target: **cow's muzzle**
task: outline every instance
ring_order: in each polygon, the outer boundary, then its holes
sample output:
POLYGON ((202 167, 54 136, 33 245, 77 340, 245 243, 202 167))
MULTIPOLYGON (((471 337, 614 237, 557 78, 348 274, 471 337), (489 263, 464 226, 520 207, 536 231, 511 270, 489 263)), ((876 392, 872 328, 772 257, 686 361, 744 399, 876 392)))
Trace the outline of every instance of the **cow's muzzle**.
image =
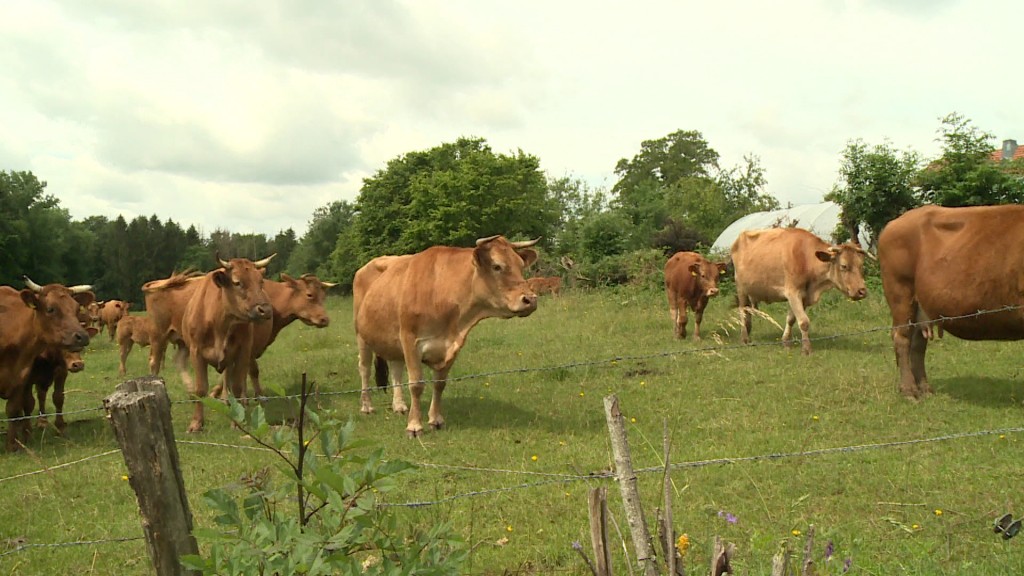
POLYGON ((272 306, 268 303, 264 304, 259 304, 251 309, 249 315, 251 320, 256 321, 260 321, 270 319, 272 315, 272 306))
POLYGON ((523 294, 520 298, 517 306, 513 307, 512 311, 516 316, 523 317, 530 315, 537 309, 537 304, 538 298, 536 294, 523 294))
POLYGON ((72 333, 64 339, 64 343, 69 350, 73 352, 77 352, 82 350, 89 344, 90 338, 88 333, 84 330, 80 330, 72 333))
POLYGON ((76 373, 80 372, 84 369, 85 365, 84 366, 84 361, 75 361, 68 365, 68 370, 72 373, 76 373))
POLYGON ((863 299, 867 296, 867 289, 863 287, 852 294, 850 294, 850 298, 855 301, 863 299))

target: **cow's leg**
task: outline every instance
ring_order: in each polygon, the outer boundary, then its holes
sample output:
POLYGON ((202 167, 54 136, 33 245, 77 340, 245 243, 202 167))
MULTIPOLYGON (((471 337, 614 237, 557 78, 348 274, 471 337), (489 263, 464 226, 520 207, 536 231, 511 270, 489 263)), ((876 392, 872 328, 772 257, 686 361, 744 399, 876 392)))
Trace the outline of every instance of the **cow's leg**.
POLYGON ((388 370, 390 375, 390 384, 392 388, 392 410, 396 413, 404 414, 408 412, 408 408, 404 399, 403 384, 403 379, 405 375, 405 366, 403 361, 392 361, 387 363, 388 370))
POLYGON ((812 352, 809 334, 809 318, 805 310, 802 294, 795 290, 790 290, 787 294, 787 299, 790 306, 790 313, 787 317, 787 329, 783 336, 784 341, 788 340, 792 318, 798 322, 801 333, 801 339, 802 343, 801 350, 804 355, 808 355, 812 352))
POLYGON ((921 330, 912 328, 911 331, 909 351, 910 361, 910 368, 916 387, 916 393, 917 397, 925 396, 933 392, 928 382, 925 369, 925 356, 928 343, 928 339, 921 330))
POLYGON ((679 309, 679 305, 675 294, 672 289, 667 289, 666 292, 669 305, 669 314, 673 324, 674 333, 677 338, 685 338, 685 322, 680 326, 679 309))
POLYGON ((370 390, 370 379, 374 354, 365 341, 357 334, 358 360, 358 367, 361 383, 361 406, 360 411, 364 414, 370 414, 374 412, 370 390))
MULTIPOLYGON (((22 421, 16 419, 24 415, 25 402, 20 389, 14 391, 7 400, 5 413, 8 420, 6 444, 6 448, 8 452, 15 452, 18 448, 18 442, 21 435, 22 421)), ((31 392, 30 390, 23 393, 31 397, 31 392)))
POLYGON ((740 317, 741 335, 741 342, 745 344, 750 344, 751 317, 752 315, 747 307, 754 307, 753 301, 737 286, 737 292, 738 312, 740 317))
POLYGON ((134 342, 130 339, 120 342, 120 360, 118 372, 119 376, 124 376, 126 373, 126 360, 133 347, 134 342))
POLYGON ((685 302, 677 303, 676 311, 677 309, 676 326, 675 324, 676 332, 676 337, 680 339, 685 339, 687 335, 688 311, 685 302))
MULTIPOLYGON (((68 370, 62 366, 55 371, 52 386, 52 401, 54 406, 55 418, 55 425, 58 432, 62 434, 67 425, 63 415, 65 395, 65 386, 68 375, 68 370)), ((40 400, 40 409, 43 410, 43 404, 40 400)))
MULTIPOLYGON (((48 421, 45 415, 45 401, 49 386, 37 383, 35 387, 36 394, 39 411, 39 416, 37 419, 37 426, 42 428, 48 426, 48 421)), ((30 415, 33 412, 29 412, 30 415)))
POLYGON ((791 308, 787 312, 787 316, 782 337, 783 344, 787 347, 791 346, 792 342, 792 328, 796 321, 796 317, 791 308))
POLYGON ((151 375, 158 375, 162 367, 168 343, 168 339, 165 333, 163 336, 154 336, 152 339, 149 357, 149 367, 151 375))
POLYGON ((442 413, 442 395, 445 388, 449 369, 447 368, 440 370, 434 370, 435 378, 431 402, 429 409, 429 418, 428 422, 433 429, 438 430, 444 427, 445 422, 442 413))
POLYGON ((251 358, 248 374, 249 374, 249 379, 252 385, 253 393, 253 397, 257 399, 263 397, 262 388, 259 378, 260 374, 260 370, 256 358, 251 358))
POLYGON ((700 329, 705 308, 707 303, 707 299, 703 297, 700 297, 694 306, 694 316, 695 322, 693 339, 697 341, 701 340, 700 329))

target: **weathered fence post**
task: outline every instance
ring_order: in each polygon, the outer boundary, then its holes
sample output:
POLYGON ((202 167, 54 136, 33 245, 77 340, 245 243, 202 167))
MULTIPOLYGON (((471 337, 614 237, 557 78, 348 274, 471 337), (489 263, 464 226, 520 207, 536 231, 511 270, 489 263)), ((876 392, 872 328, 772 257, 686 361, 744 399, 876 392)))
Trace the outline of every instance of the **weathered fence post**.
POLYGON ((607 423, 610 433, 615 466, 616 479, 620 487, 625 511, 638 561, 643 564, 646 576, 659 576, 659 571, 651 540, 651 536, 645 520, 637 486, 637 478, 633 471, 629 446, 625 431, 622 415, 615 395, 604 397, 604 403, 607 423))
POLYGON ((603 487, 597 487, 590 490, 588 501, 591 539, 592 547, 596 560, 596 568, 597 576, 612 576, 611 567, 611 553, 607 535, 607 521, 608 517, 607 500, 607 490, 603 487))
POLYGON ((153 375, 127 381, 119 385, 114 393, 103 401, 128 469, 130 485, 137 494, 148 551, 158 576, 195 574, 182 567, 179 558, 185 554, 198 554, 197 544, 192 534, 192 518, 185 491, 171 422, 170 402, 162 379, 153 375))

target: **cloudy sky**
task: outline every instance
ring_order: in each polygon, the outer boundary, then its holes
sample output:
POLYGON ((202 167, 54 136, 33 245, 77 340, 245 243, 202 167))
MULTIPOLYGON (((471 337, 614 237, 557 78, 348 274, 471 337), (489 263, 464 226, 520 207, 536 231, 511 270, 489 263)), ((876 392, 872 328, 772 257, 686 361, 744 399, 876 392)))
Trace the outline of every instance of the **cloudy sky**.
POLYGON ((766 171, 769 194, 795 204, 818 202, 835 182, 842 149, 854 137, 937 156, 940 117, 958 111, 996 138, 1024 140, 1024 1, 888 0, 687 1, 427 0, 414 1, 222 0, 211 2, 168 0, 3 0, 0 4, 0 170, 31 170, 76 218, 155 215, 210 232, 218 228, 271 235, 290 227, 301 237, 314 210, 338 199, 355 200, 363 181, 396 157, 468 136, 485 138, 495 152, 535 154, 549 176, 575 176, 595 187, 612 187, 616 161, 636 155, 642 142, 680 130, 699 130, 727 167, 739 164, 745 154, 757 155, 766 171))

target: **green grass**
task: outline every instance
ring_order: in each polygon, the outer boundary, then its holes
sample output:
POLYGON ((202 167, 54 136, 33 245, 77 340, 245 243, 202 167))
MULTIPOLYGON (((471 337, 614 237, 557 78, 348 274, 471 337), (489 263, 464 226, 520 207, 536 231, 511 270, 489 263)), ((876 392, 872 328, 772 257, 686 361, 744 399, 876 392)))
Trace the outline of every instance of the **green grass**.
MULTIPOLYGON (((992 521, 1007 511, 1024 517, 1024 494, 1019 473, 1024 446, 1019 432, 814 455, 761 458, 768 455, 889 443, 1022 426, 1023 389, 1018 343, 964 342, 948 336, 929 345, 928 369, 936 394, 917 404, 899 397, 885 303, 879 290, 857 304, 831 293, 810 311, 815 353, 808 357, 777 345, 780 331, 761 318, 754 321, 754 347, 740 346, 729 294, 715 299, 705 317, 702 343, 675 341, 663 293, 612 290, 543 299, 537 313, 526 319, 484 321, 474 329, 454 368, 445 397, 446 429, 411 441, 404 436, 405 417, 390 413, 390 394, 374 393, 376 415, 359 415, 357 362, 349 298, 330 299, 331 327, 321 330, 298 325, 286 329, 261 361, 263 380, 293 386, 304 372, 320 387, 322 404, 357 422, 357 436, 381 443, 389 457, 425 464, 405 478, 404 488, 389 495, 392 503, 439 502, 399 511, 411 523, 451 522, 473 546, 471 573, 586 573, 570 543, 588 541, 587 490, 606 485, 612 514, 629 542, 617 486, 607 478, 561 482, 529 473, 586 474, 610 470, 612 461, 602 398, 615 393, 626 416, 635 469, 660 466, 662 426, 670 428, 673 463, 737 458, 736 463, 681 466, 673 472, 675 527, 693 540, 686 560, 691 574, 704 574, 715 534, 737 545, 734 565, 738 574, 768 574, 780 541, 802 550, 802 539, 792 534, 815 525, 817 553, 833 540, 837 558, 817 567, 837 573, 848 556, 856 574, 941 574, 1020 573, 1024 568, 1023 540, 1004 541, 991 530, 992 521), (735 525, 723 520, 718 511, 737 516, 735 525)), ((66 437, 37 430, 28 453, 0 455, 0 540, 23 538, 30 545, 142 536, 137 508, 119 453, 60 468, 52 467, 117 448, 101 410, 72 415, 66 437)), ((0 557, 0 574, 150 574, 143 541, 29 549, 0 557)), ((211 526, 211 513, 198 497, 208 488, 236 482, 241 475, 270 462, 266 453, 184 443, 178 447, 196 524, 211 526)), ((97 408, 118 383, 116 346, 102 334, 86 354, 87 371, 69 378, 66 411, 97 408)), ((172 412, 179 440, 249 445, 239 432, 210 414, 203 434, 185 435, 191 406, 179 402, 172 412)), ((648 521, 660 505, 661 473, 639 474, 648 521)), ((145 374, 147 348, 128 357, 129 374, 145 374)), ((165 370, 171 401, 187 399, 177 375, 165 370)), ((782 304, 764 307, 779 323, 785 314, 782 304)), ((616 551, 617 574, 628 574, 620 545, 616 551)))

